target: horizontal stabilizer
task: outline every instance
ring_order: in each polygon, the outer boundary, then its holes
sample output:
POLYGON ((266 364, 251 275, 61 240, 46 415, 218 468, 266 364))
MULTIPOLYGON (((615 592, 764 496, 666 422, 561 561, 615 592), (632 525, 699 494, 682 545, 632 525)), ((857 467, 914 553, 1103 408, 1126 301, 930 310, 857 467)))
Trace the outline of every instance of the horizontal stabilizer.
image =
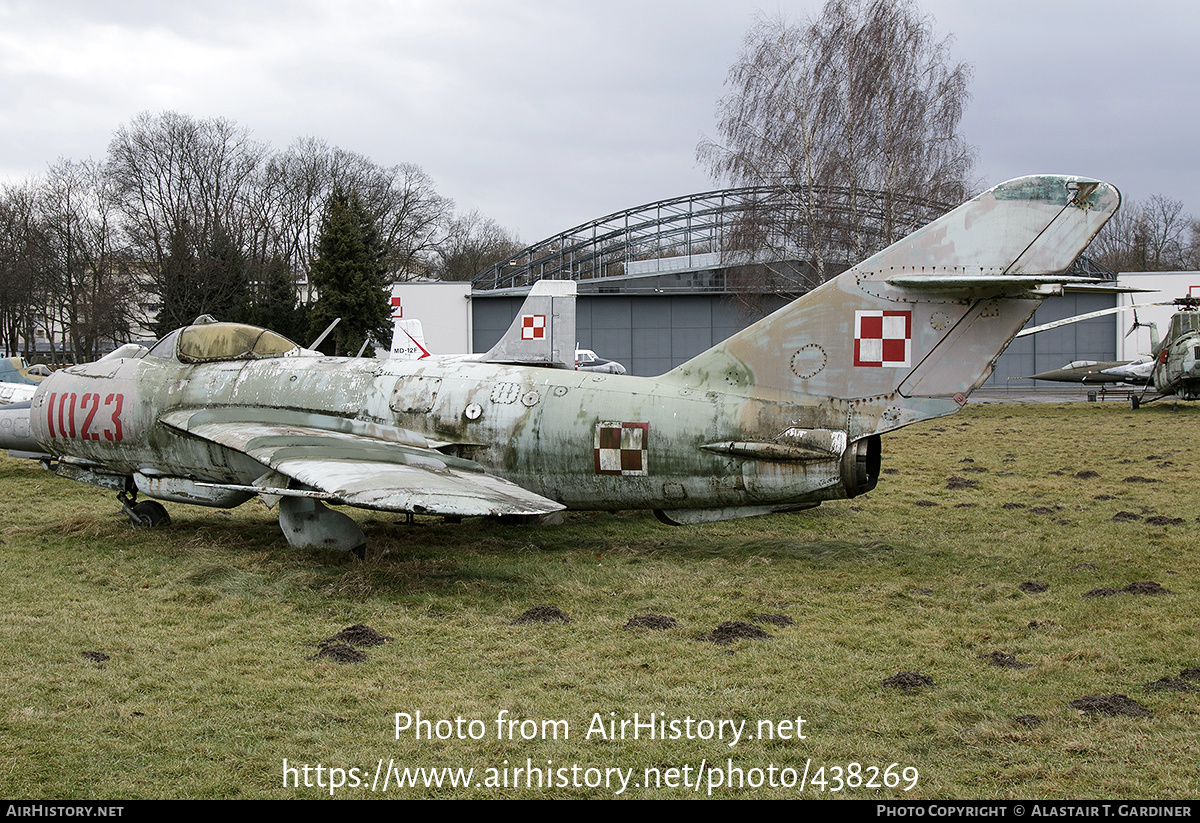
POLYGON ((1048 285, 1067 284, 1098 284, 1106 281, 1094 278, 1049 274, 1045 275, 1004 275, 993 277, 975 276, 925 275, 911 275, 888 278, 887 282, 891 285, 918 291, 934 292, 985 293, 991 296, 1003 296, 1009 294, 1022 297, 1022 292, 1048 285))

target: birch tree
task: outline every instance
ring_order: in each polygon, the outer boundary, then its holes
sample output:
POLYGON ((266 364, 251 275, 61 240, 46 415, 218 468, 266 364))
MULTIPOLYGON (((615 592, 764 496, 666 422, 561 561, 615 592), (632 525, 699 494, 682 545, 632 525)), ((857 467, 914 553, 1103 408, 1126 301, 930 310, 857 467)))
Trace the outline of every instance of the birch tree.
POLYGON ((974 152, 957 131, 967 99, 971 67, 951 59, 949 38, 937 39, 931 18, 921 13, 913 0, 828 0, 819 16, 796 24, 779 17, 759 16, 745 37, 741 55, 728 72, 726 95, 717 104, 717 138, 701 140, 696 156, 718 182, 732 186, 768 186, 773 193, 749 213, 741 232, 753 244, 772 245, 804 260, 805 278, 817 283, 836 273, 830 265, 849 255, 860 259, 912 230, 911 199, 958 204, 968 192, 974 152), (835 191, 840 214, 830 213, 830 193, 835 191), (860 229, 869 218, 873 229, 868 234, 860 229))

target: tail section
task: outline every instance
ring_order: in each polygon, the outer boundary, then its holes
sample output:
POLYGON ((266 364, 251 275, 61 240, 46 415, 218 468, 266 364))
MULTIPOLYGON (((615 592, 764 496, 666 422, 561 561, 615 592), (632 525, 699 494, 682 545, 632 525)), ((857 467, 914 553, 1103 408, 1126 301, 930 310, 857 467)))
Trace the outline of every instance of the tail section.
POLYGON ((570 369, 575 367, 576 299, 576 285, 575 281, 543 280, 534 285, 512 324, 497 344, 479 359, 485 362, 570 369))
POLYGON ((403 360, 414 360, 423 359, 430 356, 430 352, 426 348, 420 320, 394 317, 393 322, 394 326, 389 358, 403 360))
POLYGON ((1009 180, 978 196, 669 373, 664 379, 768 397, 806 395, 819 400, 831 398, 889 406, 883 417, 899 424, 934 415, 919 411, 928 400, 952 399, 959 404, 989 376, 994 362, 1044 298, 1061 290, 1062 283, 1094 281, 1062 275, 1118 208, 1119 192, 1110 184, 1084 178, 1042 175, 1009 180))

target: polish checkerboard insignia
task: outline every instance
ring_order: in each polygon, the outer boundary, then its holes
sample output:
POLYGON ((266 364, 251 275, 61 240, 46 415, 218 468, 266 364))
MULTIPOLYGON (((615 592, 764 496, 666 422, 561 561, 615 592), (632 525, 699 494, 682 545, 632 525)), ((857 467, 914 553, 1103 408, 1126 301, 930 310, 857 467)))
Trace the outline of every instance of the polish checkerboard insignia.
POLYGON ((887 367, 907 367, 911 365, 912 325, 910 311, 855 311, 854 366, 887 367))
POLYGON ((527 340, 544 339, 546 330, 546 315, 522 315, 521 340, 527 340))
POLYGON ((640 476, 648 474, 648 423, 612 422, 598 422, 595 429, 594 448, 595 474, 606 475, 640 476))

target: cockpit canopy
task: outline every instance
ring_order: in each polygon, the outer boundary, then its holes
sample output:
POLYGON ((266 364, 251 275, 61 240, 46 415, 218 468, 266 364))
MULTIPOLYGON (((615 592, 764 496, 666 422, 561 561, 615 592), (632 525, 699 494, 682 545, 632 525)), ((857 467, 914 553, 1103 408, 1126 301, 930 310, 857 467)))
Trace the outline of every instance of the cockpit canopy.
POLYGON ((267 329, 240 323, 209 322, 191 325, 175 331, 160 340, 146 356, 166 359, 173 357, 186 364, 275 358, 300 355, 302 348, 287 338, 267 329))

